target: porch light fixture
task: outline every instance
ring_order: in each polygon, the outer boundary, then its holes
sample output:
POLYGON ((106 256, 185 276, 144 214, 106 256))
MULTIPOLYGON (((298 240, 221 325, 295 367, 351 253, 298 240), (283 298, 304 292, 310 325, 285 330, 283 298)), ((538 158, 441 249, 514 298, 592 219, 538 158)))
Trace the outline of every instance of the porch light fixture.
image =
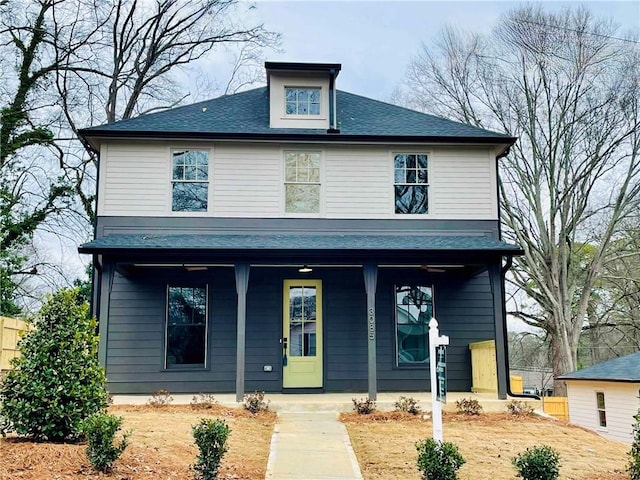
POLYGON ((189 272, 198 271, 204 271, 208 269, 208 267, 203 265, 184 265, 185 270, 189 272))
POLYGON ((299 271, 297 272, 302 273, 309 273, 313 271, 314 270, 306 265, 305 265, 297 270, 299 271))

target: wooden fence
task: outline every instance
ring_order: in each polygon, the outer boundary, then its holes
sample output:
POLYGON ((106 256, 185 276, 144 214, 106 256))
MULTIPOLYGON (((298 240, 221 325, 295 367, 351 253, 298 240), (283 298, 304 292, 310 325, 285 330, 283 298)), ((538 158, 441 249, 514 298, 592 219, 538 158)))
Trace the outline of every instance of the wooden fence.
POLYGON ((567 397, 542 397, 543 409, 545 413, 554 417, 561 420, 568 421, 569 419, 568 401, 567 397))
POLYGON ((27 328, 25 320, 23 320, 5 317, 0 317, 0 372, 11 369, 10 360, 18 356, 19 352, 17 348, 17 344, 20 337, 21 332, 27 328))

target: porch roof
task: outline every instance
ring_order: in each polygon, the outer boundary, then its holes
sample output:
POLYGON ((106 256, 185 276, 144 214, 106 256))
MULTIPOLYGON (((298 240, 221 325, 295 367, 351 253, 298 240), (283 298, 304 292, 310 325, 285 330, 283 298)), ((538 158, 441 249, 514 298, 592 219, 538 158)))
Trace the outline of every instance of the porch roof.
POLYGON ((485 236, 467 236, 415 234, 396 235, 390 234, 317 234, 156 234, 109 234, 79 246, 79 252, 109 254, 142 252, 151 253, 169 252, 174 253, 205 253, 209 251, 240 251, 258 253, 262 251, 276 252, 307 251, 354 252, 358 251, 367 252, 381 251, 396 252, 412 252, 481 253, 511 256, 524 254, 519 246, 485 236))

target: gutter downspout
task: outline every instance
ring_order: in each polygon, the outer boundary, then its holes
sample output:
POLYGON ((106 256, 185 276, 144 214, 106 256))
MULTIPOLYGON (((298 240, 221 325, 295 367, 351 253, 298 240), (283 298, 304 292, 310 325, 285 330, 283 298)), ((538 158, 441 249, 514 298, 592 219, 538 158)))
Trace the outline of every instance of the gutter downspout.
POLYGON ((326 133, 337 134, 341 131, 337 128, 336 99, 336 92, 335 88, 336 70, 331 68, 329 78, 329 128, 326 133))
MULTIPOLYGON (((509 349, 507 323, 506 298, 505 280, 506 274, 513 264, 513 257, 509 255, 506 259, 506 264, 500 269, 501 293, 501 304, 503 320, 503 342, 505 350, 505 358, 506 390, 508 396, 518 398, 527 398, 540 400, 539 395, 532 395, 516 393, 512 392, 510 378, 509 349)), ((510 145, 500 154, 496 156, 496 178, 497 194, 498 216, 498 239, 502 239, 500 200, 500 194, 499 169, 498 160, 506 156, 510 153, 510 145)))
POLYGON ((502 284, 501 295, 501 302, 503 313, 504 322, 503 323, 503 336, 505 352, 506 376, 507 395, 511 397, 522 398, 529 398, 537 400, 540 400, 540 396, 517 393, 512 392, 511 388, 510 379, 509 350, 508 338, 507 321, 505 283, 505 278, 507 271, 512 267, 513 261, 513 257, 508 255, 506 263, 500 270, 500 280, 502 284))

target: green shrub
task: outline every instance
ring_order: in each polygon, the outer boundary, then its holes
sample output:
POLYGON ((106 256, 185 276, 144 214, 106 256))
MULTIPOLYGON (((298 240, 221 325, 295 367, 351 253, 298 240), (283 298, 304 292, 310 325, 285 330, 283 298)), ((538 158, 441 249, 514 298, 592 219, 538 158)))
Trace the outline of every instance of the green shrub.
POLYGON ((396 401, 394 405, 396 411, 405 412, 415 415, 419 415, 422 411, 419 405, 417 400, 412 397, 407 397, 401 396, 398 401, 396 401))
POLYGON ((418 452, 417 467, 421 473, 423 480, 453 480, 457 479, 457 471, 465 462, 456 445, 450 442, 440 442, 430 438, 416 443, 416 448, 418 452))
POLYGON ((196 464, 192 466, 197 480, 212 480, 216 479, 222 458, 227 450, 227 441, 230 431, 229 427, 224 421, 216 419, 201 419, 199 424, 192 427, 192 432, 194 439, 199 451, 196 464))
POLYGON ((265 392, 256 392, 255 393, 249 394, 244 395, 243 402, 244 408, 254 414, 260 411, 268 411, 269 401, 264 401, 265 392))
POLYGON ((353 398, 352 401, 354 405, 354 409, 356 413, 361 415, 368 414, 372 413, 376 408, 376 401, 367 398, 359 399, 353 398))
POLYGON ((507 408, 512 415, 517 416, 529 416, 534 413, 534 409, 528 403, 521 401, 513 400, 507 404, 507 408))
POLYGON ((456 406, 457 412, 462 414, 469 415, 479 415, 483 412, 483 408, 478 401, 478 400, 470 398, 463 398, 456 401, 456 406))
POLYGON ((75 438, 79 435, 81 421, 106 407, 107 397, 105 386, 105 374, 97 358, 98 338, 96 334, 97 322, 89 317, 87 304, 78 302, 77 290, 67 289, 48 297, 34 321, 33 326, 19 342, 20 356, 12 361, 13 370, 9 371, 0 386, 0 416, 3 420, 2 435, 12 431, 39 440, 60 441, 75 438))
POLYGON ((168 390, 163 389, 153 392, 150 398, 147 403, 153 407, 161 407, 168 406, 173 400, 173 398, 168 390))
POLYGON ((95 469, 105 473, 110 470, 113 464, 120 456, 128 445, 128 440, 129 432, 125 433, 118 444, 114 444, 115 434, 121 429, 123 418, 103 413, 96 413, 91 416, 82 422, 81 428, 87 439, 88 443, 86 452, 88 460, 95 469))
POLYGON ((640 409, 634 417, 636 421, 634 425, 633 432, 633 440, 631 450, 629 451, 630 461, 627 470, 630 475, 631 480, 640 480, 640 409))
POLYGON ((560 458, 558 453, 551 447, 543 445, 529 449, 519 454, 511 460, 518 472, 518 477, 522 477, 525 480, 556 480, 559 475, 560 458))

